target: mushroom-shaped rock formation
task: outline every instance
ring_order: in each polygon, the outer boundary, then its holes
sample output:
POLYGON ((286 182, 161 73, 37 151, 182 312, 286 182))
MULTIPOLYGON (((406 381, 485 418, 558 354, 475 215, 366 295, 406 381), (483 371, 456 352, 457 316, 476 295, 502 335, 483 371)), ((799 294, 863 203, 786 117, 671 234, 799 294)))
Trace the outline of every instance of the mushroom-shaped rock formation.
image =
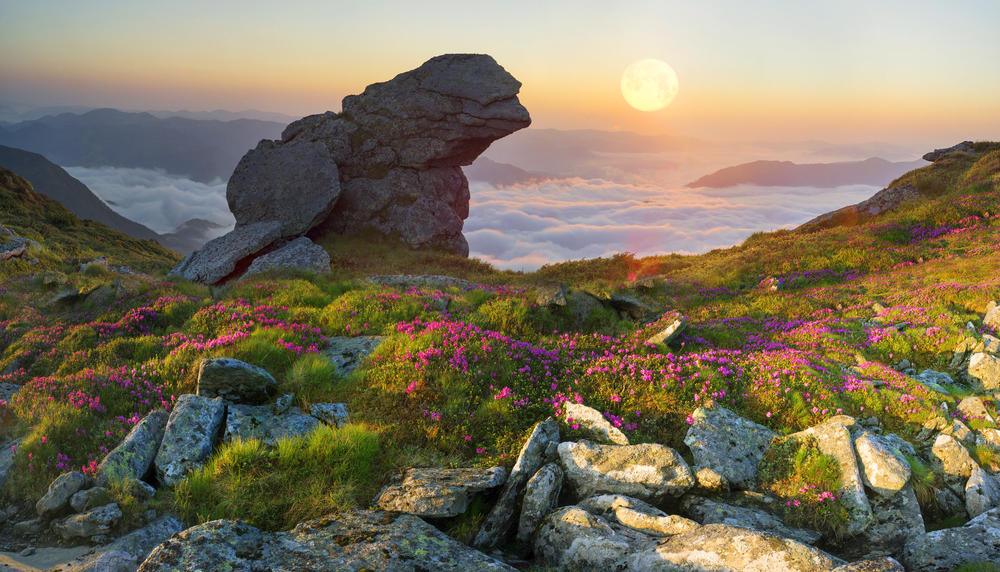
POLYGON ((319 240, 325 236, 373 232, 397 239, 412 248, 441 250, 467 257, 469 247, 461 231, 469 212, 469 186, 460 166, 471 164, 492 142, 530 124, 530 116, 517 97, 521 84, 488 55, 452 54, 439 56, 388 81, 368 86, 362 94, 345 97, 340 114, 331 112, 305 117, 287 126, 280 141, 264 141, 244 156, 229 182, 226 197, 236 219, 240 242, 223 236, 181 262, 172 273, 213 285, 242 273, 253 260, 301 236, 319 240), (250 234, 241 229, 254 225, 271 232, 250 234))

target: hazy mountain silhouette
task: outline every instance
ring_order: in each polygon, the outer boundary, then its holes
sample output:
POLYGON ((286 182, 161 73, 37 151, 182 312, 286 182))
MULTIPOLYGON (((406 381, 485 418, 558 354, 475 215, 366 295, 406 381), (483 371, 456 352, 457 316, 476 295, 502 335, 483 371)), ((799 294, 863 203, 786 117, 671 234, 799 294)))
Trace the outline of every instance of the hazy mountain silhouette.
POLYGON ((130 113, 109 109, 98 109, 80 115, 68 113, 18 123, 0 128, 0 143, 41 154, 59 165, 94 167, 104 166, 161 169, 202 182, 210 182, 217 179, 227 180, 243 154, 257 144, 260 139, 279 137, 285 125, 277 122, 242 119, 232 121, 198 120, 178 117, 158 118, 149 113, 130 113))
POLYGON ((721 169, 689 183, 687 187, 728 187, 744 184, 751 184, 765 186, 798 186, 829 187, 856 184, 883 186, 904 173, 927 164, 923 161, 891 162, 878 158, 870 158, 863 161, 803 164, 798 164, 788 161, 755 161, 721 169))

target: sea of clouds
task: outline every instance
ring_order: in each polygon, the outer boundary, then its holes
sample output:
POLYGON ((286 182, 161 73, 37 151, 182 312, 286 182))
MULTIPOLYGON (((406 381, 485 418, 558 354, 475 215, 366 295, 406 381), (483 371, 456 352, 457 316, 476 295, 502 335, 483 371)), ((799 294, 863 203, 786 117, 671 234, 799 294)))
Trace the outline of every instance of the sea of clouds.
POLYGON ((698 188, 663 189, 652 185, 625 184, 598 179, 553 179, 542 182, 500 187, 478 182, 471 183, 470 216, 464 228, 472 256, 482 258, 498 268, 529 271, 551 262, 607 256, 624 251, 644 256, 667 253, 700 253, 737 244, 753 233, 797 226, 818 215, 866 199, 878 191, 878 187, 859 185, 831 188, 742 186, 718 189, 698 188))
POLYGON ((161 170, 107 167, 90 168, 86 167, 63 167, 66 171, 82 182, 119 214, 142 224, 159 233, 169 233, 188 220, 198 218, 215 222, 226 226, 227 231, 236 223, 226 201, 226 182, 218 180, 208 184, 169 174, 161 170))
MULTIPOLYGON (((865 199, 877 192, 878 187, 859 185, 831 188, 742 186, 718 189, 702 188, 667 189, 655 185, 614 182, 602 179, 560 178, 502 187, 476 181, 471 182, 470 215, 463 230, 470 244, 471 256, 482 258, 499 268, 530 271, 548 263, 605 256, 627 251, 641 256, 668 253, 700 253, 737 244, 755 232, 794 227, 818 215, 865 199)), ((204 184, 156 170, 108 167, 94 168, 70 167, 66 170, 85 184, 117 212, 158 232, 170 232, 190 218, 202 218, 231 226, 235 223, 225 199, 225 182, 204 184)))

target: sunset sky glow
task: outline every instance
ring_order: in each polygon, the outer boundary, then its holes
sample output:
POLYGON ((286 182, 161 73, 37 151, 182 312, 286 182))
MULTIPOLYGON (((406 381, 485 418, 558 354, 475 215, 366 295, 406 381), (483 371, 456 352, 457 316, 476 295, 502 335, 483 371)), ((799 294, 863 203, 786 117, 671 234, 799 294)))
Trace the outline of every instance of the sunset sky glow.
POLYGON ((0 104, 111 106, 123 109, 258 109, 300 115, 339 108, 340 99, 445 52, 487 52, 525 84, 520 98, 532 113, 535 127, 612 129, 748 140, 759 138, 821 138, 829 140, 995 138, 1000 128, 1000 3, 992 1, 693 2, 681 1, 615 2, 455 2, 245 2, 0 0, 0 17, 6 23, 0 44, 0 104), (681 87, 674 104, 658 112, 644 113, 627 106, 618 88, 623 68, 642 57, 663 59, 677 71, 681 87))

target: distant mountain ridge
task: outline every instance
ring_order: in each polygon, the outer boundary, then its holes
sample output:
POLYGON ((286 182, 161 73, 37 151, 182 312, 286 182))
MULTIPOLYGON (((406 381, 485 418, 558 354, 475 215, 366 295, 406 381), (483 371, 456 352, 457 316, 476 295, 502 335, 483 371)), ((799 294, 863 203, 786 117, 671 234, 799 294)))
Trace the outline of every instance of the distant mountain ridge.
POLYGON ((0 127, 0 144, 40 153, 54 163, 70 166, 98 167, 105 166, 162 169, 171 174, 180 175, 202 182, 228 179, 243 153, 252 148, 262 139, 278 138, 285 125, 279 122, 244 119, 225 121, 173 117, 159 118, 149 113, 132 113, 109 109, 99 109, 80 114, 66 113, 0 127))
POLYGON ((689 183, 687 187, 710 187, 715 188, 730 187, 742 184, 751 184, 765 186, 797 186, 830 187, 854 184, 862 184, 883 186, 902 174, 925 165, 926 161, 892 162, 879 158, 870 158, 863 161, 799 164, 788 161, 761 160, 724 168, 689 183))

